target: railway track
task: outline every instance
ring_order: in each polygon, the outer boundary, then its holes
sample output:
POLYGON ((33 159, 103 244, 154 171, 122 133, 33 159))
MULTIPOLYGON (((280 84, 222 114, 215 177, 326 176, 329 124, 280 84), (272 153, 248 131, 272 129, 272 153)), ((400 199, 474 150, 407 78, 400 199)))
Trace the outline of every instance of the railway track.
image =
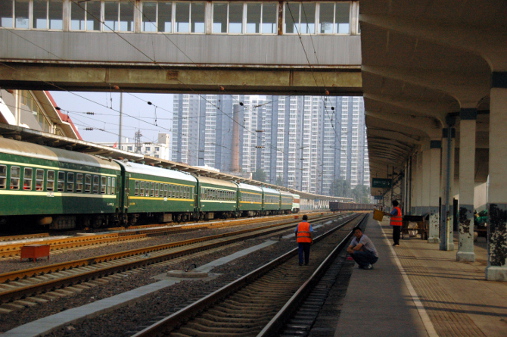
POLYGON ((316 238, 311 253, 311 264, 318 267, 299 266, 296 260, 297 250, 292 251, 198 301, 193 304, 137 333, 134 337, 163 336, 174 336, 178 337, 193 336, 278 336, 280 331, 315 286, 323 277, 336 256, 342 251, 351 236, 350 229, 359 224, 366 216, 355 216, 344 224, 316 238))
MULTIPOLYGON (((291 221, 280 224, 279 222, 253 229, 247 229, 205 237, 116 253, 62 263, 55 264, 24 270, 0 274, 0 302, 12 308, 11 302, 19 301, 52 291, 59 290, 93 280, 99 280, 100 278, 161 262, 178 257, 226 245, 235 242, 258 236, 265 235, 293 228, 295 222, 293 218, 291 221)), ((322 220, 327 218, 322 216, 322 220)))
POLYGON ((92 234, 88 235, 59 238, 51 238, 48 233, 34 234, 0 237, 0 258, 6 258, 19 257, 23 246, 34 244, 42 244, 49 245, 52 252, 98 245, 102 244, 115 243, 133 240, 137 240, 152 236, 173 234, 206 228, 211 228, 216 229, 226 227, 239 226, 262 222, 268 222, 276 220, 282 220, 293 219, 295 215, 284 216, 230 220, 217 221, 204 223, 196 223, 180 225, 164 225, 158 226, 150 225, 130 227, 128 229, 121 227, 109 229, 118 232, 102 234, 92 234), (24 240, 21 242, 9 242, 24 240))

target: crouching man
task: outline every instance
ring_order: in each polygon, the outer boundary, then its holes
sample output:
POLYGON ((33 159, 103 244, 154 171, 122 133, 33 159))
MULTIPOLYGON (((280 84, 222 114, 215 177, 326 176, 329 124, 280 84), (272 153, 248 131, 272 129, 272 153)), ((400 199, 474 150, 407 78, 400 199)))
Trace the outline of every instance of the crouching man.
POLYGON ((378 255, 375 247, 371 239, 364 235, 360 227, 356 227, 352 229, 354 237, 350 245, 346 250, 359 266, 359 268, 368 270, 373 269, 372 265, 376 263, 378 259, 378 255))

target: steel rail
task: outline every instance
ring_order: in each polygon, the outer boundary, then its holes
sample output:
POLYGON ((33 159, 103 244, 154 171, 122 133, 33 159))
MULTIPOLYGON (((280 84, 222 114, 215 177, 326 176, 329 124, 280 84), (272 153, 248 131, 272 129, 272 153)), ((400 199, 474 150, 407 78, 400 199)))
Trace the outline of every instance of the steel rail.
MULTIPOLYGON (((333 262, 340 253, 346 246, 353 234, 351 231, 335 248, 318 267, 315 271, 294 294, 264 328, 257 335, 257 337, 262 337, 279 336, 279 331, 288 321, 293 315, 317 284, 333 262)), ((362 225, 367 220, 367 216, 365 215, 358 226, 362 225)))
MULTIPOLYGON (((266 264, 203 298, 154 324, 135 334, 131 337, 140 337, 167 336, 168 332, 178 327, 190 319, 196 316, 211 306, 229 296, 260 278, 272 270, 286 262, 297 254, 297 247, 276 259, 266 264)), ((361 216, 357 215, 345 220, 343 224, 324 233, 315 238, 313 242, 318 242, 342 227, 361 216)))
POLYGON ((36 294, 57 289, 122 272, 197 252, 252 237, 263 235, 293 227, 293 221, 285 224, 281 224, 277 223, 253 229, 246 229, 230 233, 226 233, 200 238, 187 240, 161 245, 94 257, 20 271, 0 274, 0 280, 4 281, 13 281, 71 269, 80 267, 91 266, 95 266, 100 263, 128 257, 132 257, 173 248, 173 251, 158 256, 146 257, 142 257, 135 261, 130 261, 99 269, 64 277, 50 281, 29 285, 16 289, 7 290, 0 293, 0 303, 3 303, 36 295, 36 294), (186 248, 181 247, 192 244, 198 244, 194 247, 186 248), (212 241, 206 244, 205 241, 212 241))
POLYGON ((49 233, 38 233, 36 234, 14 235, 10 236, 0 236, 0 242, 5 242, 21 240, 29 239, 40 238, 49 237, 49 233))
POLYGON ((19 256, 22 248, 24 246, 32 244, 41 244, 50 245, 51 252, 52 251, 73 248, 86 246, 104 243, 108 243, 129 240, 134 240, 148 236, 145 234, 139 234, 135 233, 128 235, 120 235, 117 233, 108 233, 110 234, 105 234, 90 236, 70 237, 68 238, 52 239, 42 241, 18 243, 14 244, 0 245, 0 257, 12 257, 19 256))

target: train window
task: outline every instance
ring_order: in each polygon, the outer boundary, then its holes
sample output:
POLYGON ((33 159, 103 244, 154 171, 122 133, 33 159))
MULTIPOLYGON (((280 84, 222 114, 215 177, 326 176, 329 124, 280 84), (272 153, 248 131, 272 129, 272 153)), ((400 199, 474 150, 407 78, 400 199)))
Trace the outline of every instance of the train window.
POLYGON ((41 169, 37 169, 36 172, 36 184, 35 182, 36 189, 37 191, 41 191, 43 190, 44 178, 44 170, 41 169))
POLYGON ((107 194, 111 194, 111 177, 107 177, 107 194))
POLYGON ((164 197, 166 197, 166 199, 169 195, 169 186, 168 184, 164 184, 164 197))
POLYGON ((85 181, 84 185, 85 189, 85 193, 90 193, 91 191, 91 176, 90 174, 86 174, 85 177, 85 181))
POLYGON ((150 196, 153 197, 154 195, 155 187, 155 183, 151 182, 150 185, 150 196))
POLYGON ((111 184, 111 194, 115 195, 116 193, 116 177, 112 177, 111 184))
POLYGON ((67 192, 74 192, 74 173, 72 172, 68 172, 67 175, 67 192))
POLYGON ((83 188, 83 178, 84 178, 82 173, 77 173, 76 176, 76 192, 82 192, 83 188))
POLYGON ((100 179, 100 188, 101 194, 107 194, 108 186, 108 177, 105 176, 101 176, 100 179))
POLYGON ((140 195, 143 196, 144 196, 145 187, 145 183, 146 182, 142 181, 140 183, 140 195))
POLYGON ((55 173, 56 172, 52 170, 48 170, 47 173, 47 185, 46 187, 47 191, 54 191, 55 173))
POLYGON ((7 168, 5 165, 0 165, 0 189, 5 189, 6 187, 7 168))
POLYGON ((107 177, 105 176, 101 176, 100 179, 100 193, 102 194, 106 194, 107 188, 107 177))
POLYGON ((24 168, 23 181, 23 189, 26 190, 32 190, 33 173, 33 169, 31 168, 24 168))
POLYGON ((139 195, 140 185, 140 181, 136 180, 135 182, 134 195, 137 195, 135 196, 139 195))
POLYGON ((11 166, 10 171, 10 189, 18 190, 19 189, 20 171, 20 167, 16 166, 11 166))
POLYGON ((159 183, 155 183, 155 190, 154 195, 155 197, 159 197, 160 184, 159 183))
POLYGON ((58 191, 62 191, 64 190, 65 176, 65 172, 61 171, 59 172, 58 173, 57 190, 58 191))
POLYGON ((97 194, 99 193, 99 176, 97 175, 93 175, 93 186, 92 193, 97 194))

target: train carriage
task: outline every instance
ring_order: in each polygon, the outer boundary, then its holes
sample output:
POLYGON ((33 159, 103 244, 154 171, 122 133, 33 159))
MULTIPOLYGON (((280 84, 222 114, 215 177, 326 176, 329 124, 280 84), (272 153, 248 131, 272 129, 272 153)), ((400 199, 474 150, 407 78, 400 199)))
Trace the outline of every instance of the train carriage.
POLYGON ((238 205, 238 187, 236 183, 208 177, 200 177, 198 179, 198 190, 199 202, 198 207, 200 215, 199 214, 199 219, 209 219, 220 218, 237 217, 239 216, 238 205))
POLYGON ((126 188, 127 193, 125 194, 123 202, 124 206, 125 221, 130 225, 151 220, 159 222, 182 221, 191 219, 195 216, 196 206, 197 179, 192 175, 178 171, 130 162, 119 162, 124 172, 125 181, 123 183, 126 188))
POLYGON ((241 216, 255 216, 259 215, 262 211, 262 190, 260 187, 247 184, 243 183, 238 183, 238 206, 241 216))
MULTIPOLYGON (((0 220, 4 223, 11 223, 15 219, 46 226, 52 229, 62 229, 78 227, 97 227, 111 225, 118 220, 117 215, 120 201, 118 185, 120 179, 121 171, 117 163, 90 155, 2 138, 0 138, 0 220)), ((18 220, 16 224, 21 224, 18 220)))
POLYGON ((281 209, 280 207, 281 212, 285 214, 289 214, 292 212, 293 202, 293 194, 288 192, 281 191, 280 193, 281 203, 281 209))
POLYGON ((279 214, 280 212, 280 206, 281 200, 280 195, 280 191, 271 188, 263 187, 262 186, 263 194, 263 214, 279 214))

